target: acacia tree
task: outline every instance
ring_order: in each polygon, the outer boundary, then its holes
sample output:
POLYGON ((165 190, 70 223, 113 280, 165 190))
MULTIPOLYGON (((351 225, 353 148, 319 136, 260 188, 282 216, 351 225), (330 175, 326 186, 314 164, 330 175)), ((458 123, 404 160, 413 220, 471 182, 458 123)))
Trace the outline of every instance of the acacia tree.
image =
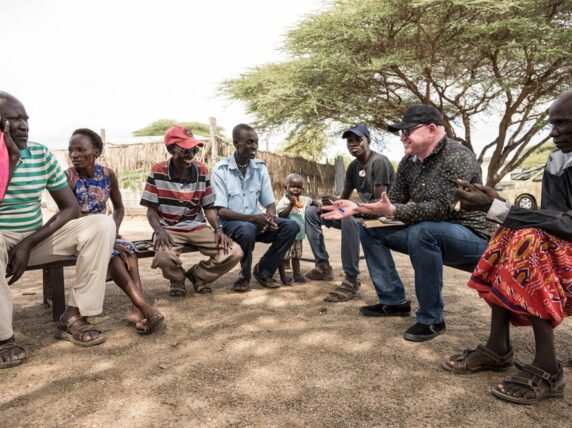
POLYGON ((257 67, 235 79, 224 82, 221 89, 231 98, 244 101, 249 112, 258 118, 257 126, 271 129, 287 126, 295 133, 323 125, 329 126, 360 121, 378 130, 387 130, 388 123, 398 120, 407 106, 417 103, 431 104, 443 112, 446 133, 475 152, 475 145, 481 146, 478 160, 490 155, 487 184, 494 185, 506 174, 515 168, 548 139, 546 133, 538 134, 546 125, 548 103, 558 94, 569 88, 572 68, 572 0, 338 0, 331 3, 327 10, 307 18, 287 34, 284 48, 291 59, 285 62, 257 67), (476 122, 490 117, 497 128, 495 138, 486 142, 475 142, 476 122))
MULTIPOLYGON (((155 136, 162 135, 170 128, 176 125, 180 125, 189 128, 197 135, 208 136, 210 135, 210 128, 209 124, 198 122, 181 122, 171 119, 160 119, 151 123, 145 127, 132 132, 134 136, 155 136)), ((224 132, 223 128, 217 125, 217 131, 220 135, 224 132)))

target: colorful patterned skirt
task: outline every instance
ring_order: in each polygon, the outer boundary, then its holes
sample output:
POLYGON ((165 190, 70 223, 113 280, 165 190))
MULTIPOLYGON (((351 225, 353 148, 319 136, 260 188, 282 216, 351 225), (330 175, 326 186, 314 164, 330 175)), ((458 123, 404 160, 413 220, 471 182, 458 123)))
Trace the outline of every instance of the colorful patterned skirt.
POLYGON ((478 291, 479 295, 491 305, 503 307, 512 313, 511 323, 516 326, 531 325, 530 317, 537 317, 550 321, 553 327, 559 325, 565 316, 572 315, 572 242, 558 238, 539 229, 531 228, 517 230, 506 228, 500 228, 491 240, 473 273, 468 285, 478 291))

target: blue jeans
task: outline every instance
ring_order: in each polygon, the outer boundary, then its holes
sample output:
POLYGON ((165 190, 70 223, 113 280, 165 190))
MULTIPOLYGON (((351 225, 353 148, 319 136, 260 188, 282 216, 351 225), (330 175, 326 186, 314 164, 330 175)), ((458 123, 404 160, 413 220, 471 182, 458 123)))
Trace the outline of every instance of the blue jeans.
POLYGON ((223 226, 223 232, 240 246, 244 254, 241 263, 241 272, 242 276, 245 280, 250 281, 251 277, 252 254, 256 242, 270 243, 272 244, 259 261, 258 265, 260 272, 269 277, 272 277, 281 263, 286 252, 294 242, 296 236, 300 229, 297 223, 291 220, 278 217, 274 218, 278 226, 277 230, 260 233, 262 228, 254 223, 243 221, 227 221, 223 226))
POLYGON ((415 274, 415 289, 419 305, 416 315, 417 323, 428 325, 442 322, 444 305, 442 297, 443 275, 443 264, 456 265, 476 264, 489 243, 464 226, 454 223, 425 221, 406 227, 384 227, 367 229, 360 226, 360 236, 369 272, 377 294, 381 303, 393 305, 406 302, 405 290, 396 269, 390 249, 405 253, 409 255, 415 274))
POLYGON ((347 279, 353 282, 356 280, 359 274, 359 265, 360 243, 358 224, 355 218, 351 217, 340 221, 336 220, 322 220, 316 206, 311 206, 306 209, 305 218, 305 230, 315 259, 316 265, 329 265, 329 256, 326 249, 322 230, 320 226, 332 227, 337 229, 341 229, 341 254, 342 266, 347 279))

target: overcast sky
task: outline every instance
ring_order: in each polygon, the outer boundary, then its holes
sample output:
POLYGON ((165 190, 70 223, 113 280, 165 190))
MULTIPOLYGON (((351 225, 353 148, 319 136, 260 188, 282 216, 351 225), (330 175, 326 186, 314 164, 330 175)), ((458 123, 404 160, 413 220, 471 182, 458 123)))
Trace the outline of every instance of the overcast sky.
POLYGON ((30 117, 30 139, 54 147, 65 147, 72 130, 81 127, 88 127, 98 131, 104 127, 109 141, 120 139, 155 120, 163 118, 208 122, 208 116, 215 116, 219 124, 229 131, 238 123, 251 121, 240 103, 228 101, 217 94, 218 86, 223 80, 235 77, 253 66, 281 60, 285 57, 279 50, 285 34, 305 16, 323 7, 323 0, 212 0, 208 1, 160 0, 1 0, 0 55, 4 58, 0 73, 0 89, 13 94, 24 103, 30 117))

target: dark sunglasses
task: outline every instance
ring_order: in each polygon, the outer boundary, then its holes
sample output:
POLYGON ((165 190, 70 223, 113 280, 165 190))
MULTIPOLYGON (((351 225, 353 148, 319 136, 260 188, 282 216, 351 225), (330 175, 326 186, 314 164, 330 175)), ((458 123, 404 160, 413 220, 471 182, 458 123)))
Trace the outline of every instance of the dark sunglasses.
POLYGON ((417 129, 418 129, 424 126, 427 126, 427 124, 422 124, 409 128, 400 130, 400 134, 401 136, 405 136, 407 137, 417 129))
POLYGON ((186 150, 182 148, 177 145, 173 146, 178 150, 178 152, 185 156, 193 156, 197 154, 200 150, 201 149, 197 146, 193 148, 189 149, 186 149, 186 150))

